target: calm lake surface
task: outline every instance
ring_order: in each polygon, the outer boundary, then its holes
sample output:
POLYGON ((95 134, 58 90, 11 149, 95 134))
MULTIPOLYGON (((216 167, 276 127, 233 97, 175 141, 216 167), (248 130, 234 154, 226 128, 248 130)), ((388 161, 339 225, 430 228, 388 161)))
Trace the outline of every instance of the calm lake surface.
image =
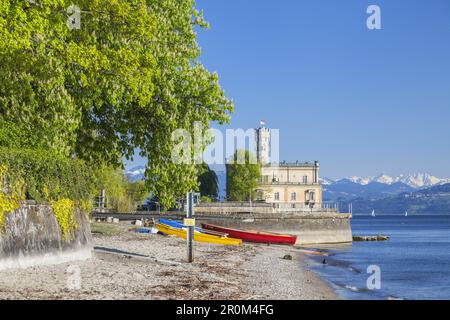
POLYGON ((347 299, 405 299, 409 300, 424 299, 450 299, 450 215, 444 216, 426 215, 406 217, 402 216, 382 215, 375 217, 355 215, 352 221, 353 235, 372 235, 381 234, 390 236, 392 240, 384 242, 356 242, 350 245, 331 247, 326 247, 332 255, 326 258, 325 264, 317 258, 320 264, 312 268, 323 278, 332 284, 342 298, 347 299), (371 275, 366 272, 369 266, 379 266, 381 273, 381 290, 367 290, 367 280, 371 275))

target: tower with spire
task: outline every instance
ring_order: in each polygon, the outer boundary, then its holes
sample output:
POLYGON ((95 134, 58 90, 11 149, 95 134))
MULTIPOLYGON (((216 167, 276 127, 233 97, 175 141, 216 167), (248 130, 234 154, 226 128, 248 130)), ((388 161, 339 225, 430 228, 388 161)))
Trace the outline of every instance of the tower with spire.
POLYGON ((322 203, 322 188, 319 179, 319 161, 305 162, 288 162, 284 161, 280 162, 276 160, 271 161, 273 156, 271 148, 272 147, 272 130, 266 127, 266 122, 261 119, 259 127, 255 129, 256 154, 258 163, 261 165, 261 176, 259 186, 257 190, 258 200, 281 205, 281 204, 288 205, 292 208, 306 208, 310 210, 316 209, 320 211, 322 203))

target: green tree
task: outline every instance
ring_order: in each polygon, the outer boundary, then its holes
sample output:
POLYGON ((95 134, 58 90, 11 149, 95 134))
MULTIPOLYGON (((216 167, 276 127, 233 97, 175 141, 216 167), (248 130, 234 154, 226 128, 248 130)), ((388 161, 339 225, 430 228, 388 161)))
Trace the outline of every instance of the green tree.
POLYGON ((68 10, 73 0, 1 0, 0 6, 0 120, 23 124, 24 131, 59 154, 82 159, 92 164, 120 166, 122 157, 131 159, 136 149, 140 149, 140 155, 148 158, 146 177, 148 189, 158 196, 165 207, 171 206, 177 197, 196 187, 197 175, 195 165, 180 165, 172 162, 171 156, 174 145, 170 133, 177 129, 192 130, 194 122, 201 122, 207 129, 211 121, 228 122, 233 106, 220 87, 217 74, 208 72, 199 62, 200 50, 196 40, 196 27, 208 27, 201 13, 195 9, 193 0, 77 0, 76 4, 81 10, 79 29, 68 28, 68 10))
POLYGON ((105 166, 98 169, 96 173, 98 181, 98 187, 97 194, 101 194, 101 190, 106 190, 106 198, 108 209, 115 211, 124 213, 136 211, 135 203, 132 190, 131 189, 131 185, 127 178, 124 174, 122 170, 114 168, 110 166, 105 166))
POLYGON ((261 170, 260 166, 257 162, 255 156, 246 150, 237 150, 231 160, 233 160, 227 164, 227 194, 228 200, 235 201, 247 201, 256 199, 256 190, 258 186, 258 181, 261 175, 261 170))
POLYGON ((129 189, 130 189, 130 193, 134 202, 135 206, 136 206, 143 203, 149 196, 149 192, 144 180, 140 180, 135 182, 130 182, 129 189))
POLYGON ((198 173, 199 191, 202 196, 207 197, 211 199, 217 199, 218 195, 218 179, 216 174, 214 170, 211 170, 209 166, 205 163, 198 166, 198 173))
POLYGON ((42 150, 46 148, 45 142, 39 139, 33 135, 30 128, 20 123, 15 123, 3 121, 0 119, 0 148, 16 149, 32 149, 37 150, 42 149, 42 150))

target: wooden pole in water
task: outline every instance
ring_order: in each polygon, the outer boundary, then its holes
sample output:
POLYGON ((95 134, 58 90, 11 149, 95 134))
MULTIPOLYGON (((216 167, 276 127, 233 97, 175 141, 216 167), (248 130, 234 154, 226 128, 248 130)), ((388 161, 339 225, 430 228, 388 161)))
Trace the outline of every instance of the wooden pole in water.
POLYGON ((193 192, 189 192, 187 195, 187 208, 186 221, 185 225, 189 226, 188 227, 187 234, 187 243, 188 263, 192 263, 194 259, 193 256, 193 244, 194 234, 195 222, 193 222, 194 208, 194 196, 193 192))

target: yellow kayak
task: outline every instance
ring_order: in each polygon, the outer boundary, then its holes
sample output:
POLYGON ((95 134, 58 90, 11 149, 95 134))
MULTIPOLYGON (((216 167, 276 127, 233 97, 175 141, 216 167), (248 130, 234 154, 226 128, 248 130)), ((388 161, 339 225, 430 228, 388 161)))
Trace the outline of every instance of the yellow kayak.
MULTIPOLYGON (((202 242, 215 244, 230 245, 241 245, 243 240, 237 239, 206 234, 196 231, 194 233, 194 241, 198 242, 202 242)), ((167 225, 163 224, 156 224, 155 227, 160 231, 164 233, 170 235, 174 235, 186 239, 187 237, 187 230, 183 229, 173 228, 167 225)))

